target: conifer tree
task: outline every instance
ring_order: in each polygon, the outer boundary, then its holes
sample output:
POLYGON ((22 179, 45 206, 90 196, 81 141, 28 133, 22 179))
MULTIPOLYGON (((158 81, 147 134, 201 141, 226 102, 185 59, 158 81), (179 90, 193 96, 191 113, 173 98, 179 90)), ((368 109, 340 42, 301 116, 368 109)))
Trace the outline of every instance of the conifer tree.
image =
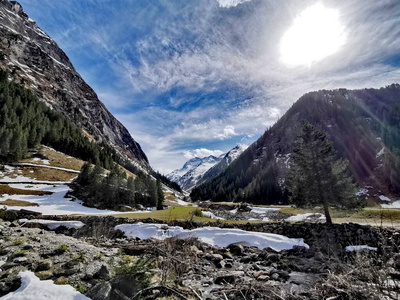
POLYGON ((332 220, 329 211, 329 207, 346 208, 354 208, 361 205, 356 193, 357 189, 352 179, 348 174, 348 163, 344 160, 335 160, 336 152, 331 141, 327 138, 325 133, 317 129, 310 122, 305 122, 296 142, 290 162, 290 169, 287 176, 288 188, 291 194, 290 199, 294 204, 300 207, 313 207, 317 205, 322 205, 324 209, 327 224, 332 224, 332 220))
POLYGON ((157 192, 157 210, 162 210, 163 208, 164 196, 164 192, 163 194, 161 183, 159 179, 158 178, 156 182, 157 192))

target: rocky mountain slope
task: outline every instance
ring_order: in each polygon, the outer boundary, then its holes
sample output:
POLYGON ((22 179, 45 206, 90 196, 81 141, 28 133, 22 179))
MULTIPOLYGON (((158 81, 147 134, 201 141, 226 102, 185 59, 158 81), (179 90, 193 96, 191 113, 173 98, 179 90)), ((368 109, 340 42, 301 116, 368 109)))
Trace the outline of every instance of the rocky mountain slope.
POLYGON ((167 178, 177 183, 185 190, 189 190, 194 187, 197 183, 207 171, 218 163, 222 160, 225 154, 217 157, 211 155, 207 157, 201 158, 197 157, 193 158, 186 162, 182 168, 174 171, 167 175, 167 178))
POLYGON ((218 157, 212 156, 201 158, 195 157, 186 162, 182 168, 175 170, 166 176, 169 178, 169 179, 179 184, 183 189, 187 190, 191 190, 195 186, 215 176, 221 172, 244 151, 248 147, 244 145, 238 145, 226 153, 223 154, 218 157))
POLYGON ((82 129, 85 135, 96 141, 103 141, 113 147, 121 153, 135 160, 143 165, 148 166, 148 160, 140 146, 131 136, 128 131, 106 108, 89 85, 84 81, 74 68, 67 56, 50 37, 39 28, 23 11, 21 5, 14 1, 0 0, 0 67, 9 72, 12 79, 23 84, 36 93, 41 100, 54 109, 63 113, 82 129))
POLYGON ((212 167, 206 172, 204 174, 197 183, 197 185, 202 183, 209 179, 210 179, 217 175, 227 168, 245 149, 247 149, 247 145, 238 145, 226 153, 221 161, 212 167))
POLYGON ((274 126, 267 131, 227 168, 223 172, 194 189, 191 195, 194 200, 211 198, 218 201, 229 200, 246 201, 267 204, 287 202, 287 193, 285 189, 285 178, 289 165, 292 148, 303 123, 306 119, 328 134, 328 138, 332 140, 339 156, 349 160, 351 170, 359 186, 364 189, 359 192, 368 198, 382 199, 381 195, 390 195, 389 199, 396 200, 400 190, 400 85, 394 84, 385 88, 377 89, 351 90, 342 89, 331 91, 324 90, 307 94, 301 97, 274 126))

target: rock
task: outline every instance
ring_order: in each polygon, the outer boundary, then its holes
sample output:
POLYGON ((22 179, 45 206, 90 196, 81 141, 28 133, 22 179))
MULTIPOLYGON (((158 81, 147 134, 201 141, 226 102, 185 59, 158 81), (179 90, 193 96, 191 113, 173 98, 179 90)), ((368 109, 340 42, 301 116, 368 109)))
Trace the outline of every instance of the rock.
POLYGON ((40 262, 39 263, 36 268, 35 270, 36 272, 41 271, 45 271, 50 269, 51 268, 53 264, 51 260, 44 260, 40 262))
POLYGON ((244 272, 242 271, 232 271, 234 272, 224 273, 220 273, 216 278, 214 281, 215 284, 223 285, 224 284, 234 284, 237 279, 238 278, 244 275, 244 272))
POLYGON ((53 278, 54 274, 48 270, 44 271, 42 271, 35 273, 36 276, 42 280, 46 280, 51 279, 53 278))
POLYGON ((257 280, 262 281, 266 281, 270 279, 271 278, 267 275, 260 275, 257 279, 257 280))
POLYGON ((205 257, 206 259, 215 263, 217 263, 222 260, 223 260, 223 256, 219 254, 207 254, 205 257))
POLYGON ((103 300, 108 300, 111 294, 112 287, 110 283, 108 282, 99 282, 87 292, 86 296, 90 298, 90 299, 103 300))
POLYGON ((279 274, 278 273, 274 273, 273 275, 272 273, 271 279, 275 280, 279 280, 279 274))
POLYGON ((226 263, 224 260, 222 260, 220 261, 215 264, 217 268, 221 268, 225 267, 226 263))
POLYGON ((103 265, 102 265, 99 270, 99 271, 95 273, 93 277, 97 279, 101 279, 108 280, 111 278, 111 273, 107 266, 103 265))
POLYGON ((244 252, 244 247, 242 245, 238 244, 231 244, 226 248, 228 248, 230 253, 236 256, 242 256, 244 252))

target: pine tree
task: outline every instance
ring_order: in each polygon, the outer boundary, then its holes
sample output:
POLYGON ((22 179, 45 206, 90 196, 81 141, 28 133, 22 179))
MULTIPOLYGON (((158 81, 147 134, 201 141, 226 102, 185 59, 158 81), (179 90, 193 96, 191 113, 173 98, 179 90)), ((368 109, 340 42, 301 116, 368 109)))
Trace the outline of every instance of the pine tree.
POLYGON ((300 207, 312 207, 318 205, 322 205, 324 209, 327 224, 332 224, 332 220, 329 211, 329 207, 333 206, 339 208, 354 208, 361 205, 356 193, 357 189, 352 179, 348 174, 348 165, 347 161, 341 159, 335 161, 336 152, 331 141, 329 141, 324 132, 317 130, 310 122, 305 122, 296 142, 290 162, 290 169, 287 176, 288 188, 291 194, 290 199, 293 203, 300 207))
POLYGON ((159 179, 158 178, 156 182, 157 192, 157 210, 161 210, 163 209, 164 195, 162 188, 161 183, 159 179))

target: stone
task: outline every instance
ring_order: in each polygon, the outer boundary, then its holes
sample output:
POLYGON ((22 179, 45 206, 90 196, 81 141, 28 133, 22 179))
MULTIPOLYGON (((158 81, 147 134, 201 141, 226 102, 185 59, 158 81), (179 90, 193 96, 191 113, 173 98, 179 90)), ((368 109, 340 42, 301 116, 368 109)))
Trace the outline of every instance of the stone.
POLYGON ((232 271, 234 272, 224 273, 219 273, 215 280, 214 281, 215 284, 223 285, 224 284, 232 284, 236 282, 236 279, 244 275, 244 272, 242 271, 232 271))
POLYGON ((90 298, 91 299, 104 300, 108 300, 111 294, 112 288, 111 284, 108 282, 99 282, 86 293, 86 296, 90 298))
POLYGON ((236 256, 242 256, 244 252, 244 248, 243 246, 239 244, 240 245, 236 244, 231 244, 226 248, 228 248, 230 253, 236 256))
POLYGON ((109 280, 111 277, 111 273, 109 269, 106 265, 102 265, 99 270, 99 271, 95 273, 93 277, 97 279, 97 278, 100 279, 109 280))
POLYGON ((53 264, 51 260, 44 260, 40 262, 39 263, 36 268, 35 270, 36 272, 41 271, 45 271, 50 269, 51 268, 53 264))
POLYGON ((223 260, 219 261, 215 264, 217 268, 224 268, 226 264, 227 263, 223 260))

